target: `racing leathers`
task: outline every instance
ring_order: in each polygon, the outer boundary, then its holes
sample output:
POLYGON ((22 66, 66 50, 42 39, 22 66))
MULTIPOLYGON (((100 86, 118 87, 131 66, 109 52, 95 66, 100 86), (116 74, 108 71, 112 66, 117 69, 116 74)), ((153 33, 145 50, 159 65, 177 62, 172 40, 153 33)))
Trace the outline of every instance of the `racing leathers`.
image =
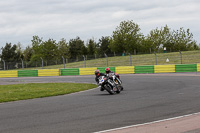
MULTIPOLYGON (((100 74, 96 75, 95 80, 96 81, 98 86, 99 86, 99 77, 102 76, 107 76, 103 73, 98 73, 100 74)), ((100 89, 102 91, 104 91, 105 89, 102 85, 100 89)))

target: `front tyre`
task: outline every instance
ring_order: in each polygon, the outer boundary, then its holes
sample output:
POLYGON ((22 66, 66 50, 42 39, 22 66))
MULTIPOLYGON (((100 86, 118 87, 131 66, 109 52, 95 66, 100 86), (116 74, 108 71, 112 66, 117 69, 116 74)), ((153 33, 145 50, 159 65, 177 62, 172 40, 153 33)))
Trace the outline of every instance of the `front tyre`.
POLYGON ((124 90, 123 86, 121 86, 121 91, 124 90))
POLYGON ((117 85, 117 89, 116 93, 119 94, 121 91, 121 85, 117 85))
POLYGON ((120 90, 121 91, 124 89, 122 85, 118 85, 118 87, 120 90))

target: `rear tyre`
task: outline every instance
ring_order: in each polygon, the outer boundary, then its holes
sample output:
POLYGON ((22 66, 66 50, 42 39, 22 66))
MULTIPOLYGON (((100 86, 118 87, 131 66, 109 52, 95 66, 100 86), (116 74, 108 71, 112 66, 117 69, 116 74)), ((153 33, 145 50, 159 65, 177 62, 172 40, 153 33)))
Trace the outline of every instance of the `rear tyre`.
POLYGON ((115 92, 111 89, 109 89, 107 90, 109 94, 113 95, 114 93, 115 92))
POLYGON ((114 94, 114 90, 112 89, 110 85, 109 84, 106 88, 106 90, 107 90, 109 94, 113 95, 114 94))

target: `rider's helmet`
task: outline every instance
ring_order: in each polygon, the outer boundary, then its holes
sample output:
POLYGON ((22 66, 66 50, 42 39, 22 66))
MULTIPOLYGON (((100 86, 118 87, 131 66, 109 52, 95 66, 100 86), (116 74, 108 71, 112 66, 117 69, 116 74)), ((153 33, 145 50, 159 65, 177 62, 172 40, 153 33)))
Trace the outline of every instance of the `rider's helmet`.
POLYGON ((110 72, 110 68, 106 68, 105 70, 106 74, 109 74, 110 72))
POLYGON ((98 70, 99 69, 95 70, 95 75, 98 76, 100 75, 100 71, 98 70))

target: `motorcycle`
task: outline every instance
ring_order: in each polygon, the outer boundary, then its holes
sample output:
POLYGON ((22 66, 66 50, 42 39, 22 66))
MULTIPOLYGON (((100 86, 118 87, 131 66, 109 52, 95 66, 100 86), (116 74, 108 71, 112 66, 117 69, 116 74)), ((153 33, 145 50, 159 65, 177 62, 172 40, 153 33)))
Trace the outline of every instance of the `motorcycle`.
POLYGON ((99 79, 99 85, 104 88, 105 88, 108 93, 112 95, 112 94, 119 93, 120 93, 120 89, 115 85, 115 81, 114 83, 113 80, 110 79, 109 76, 100 76, 99 79), (117 88, 115 90, 112 88, 117 88))
POLYGON ((117 86, 117 88, 119 88, 121 92, 123 89, 124 89, 122 85, 122 82, 114 73, 110 73, 106 75, 109 77, 111 77, 109 78, 113 80, 113 81, 117 86))

